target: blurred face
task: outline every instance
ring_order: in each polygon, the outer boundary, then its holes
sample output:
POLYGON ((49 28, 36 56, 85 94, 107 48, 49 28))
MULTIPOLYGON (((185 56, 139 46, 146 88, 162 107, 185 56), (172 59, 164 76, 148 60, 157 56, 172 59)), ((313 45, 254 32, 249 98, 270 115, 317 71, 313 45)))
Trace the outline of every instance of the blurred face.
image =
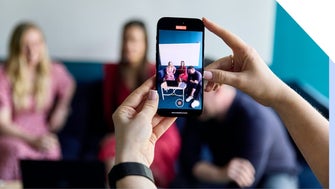
POLYGON ((191 68, 190 70, 189 68, 189 71, 191 74, 195 73, 195 68, 191 68))
POLYGON ((129 64, 130 63, 132 67, 136 67, 140 64, 143 59, 145 55, 146 47, 145 36, 144 32, 140 27, 136 26, 132 26, 127 29, 125 33, 125 37, 123 43, 124 47, 123 51, 124 53, 123 55, 125 60, 127 60, 129 64))
POLYGON ((212 117, 214 115, 215 115, 217 107, 216 109, 216 107, 218 104, 217 99, 218 101, 217 95, 217 91, 211 91, 209 92, 204 92, 203 104, 204 106, 203 112, 201 116, 202 118, 206 119, 212 117))
POLYGON ((232 103, 235 96, 235 90, 233 89, 229 86, 224 85, 220 87, 217 90, 208 92, 204 92, 204 102, 203 100, 204 107, 203 114, 202 112, 201 118, 206 119, 213 118, 217 116, 222 117, 222 113, 227 111, 232 103))
POLYGON ((23 36, 21 44, 22 44, 21 51, 22 54, 25 58, 29 65, 34 66, 36 66, 39 62, 41 58, 42 52, 44 48, 44 44, 43 40, 42 35, 37 29, 28 29, 23 36))

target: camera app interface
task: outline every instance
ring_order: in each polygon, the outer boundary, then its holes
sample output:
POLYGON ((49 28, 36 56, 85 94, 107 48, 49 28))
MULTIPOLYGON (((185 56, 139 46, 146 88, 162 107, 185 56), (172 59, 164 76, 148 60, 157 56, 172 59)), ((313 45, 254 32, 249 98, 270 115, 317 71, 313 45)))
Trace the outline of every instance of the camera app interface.
POLYGON ((157 90, 159 94, 159 107, 163 109, 186 110, 202 110, 202 76, 203 70, 202 65, 203 57, 203 33, 200 31, 190 31, 168 30, 159 30, 159 34, 158 45, 159 51, 157 63, 158 69, 157 74, 157 90))

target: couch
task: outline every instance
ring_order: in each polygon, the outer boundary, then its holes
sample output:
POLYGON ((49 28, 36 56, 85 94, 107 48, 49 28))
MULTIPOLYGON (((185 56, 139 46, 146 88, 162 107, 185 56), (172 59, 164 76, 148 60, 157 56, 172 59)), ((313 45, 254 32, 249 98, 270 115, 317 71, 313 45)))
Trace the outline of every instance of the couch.
POLYGON ((99 148, 99 144, 104 135, 107 131, 107 127, 103 117, 102 85, 103 73, 103 64, 99 62, 71 61, 60 61, 65 65, 76 81, 76 90, 71 105, 72 110, 63 129, 59 134, 59 138, 62 149, 63 158, 76 160, 77 159, 89 160, 97 158, 99 148))

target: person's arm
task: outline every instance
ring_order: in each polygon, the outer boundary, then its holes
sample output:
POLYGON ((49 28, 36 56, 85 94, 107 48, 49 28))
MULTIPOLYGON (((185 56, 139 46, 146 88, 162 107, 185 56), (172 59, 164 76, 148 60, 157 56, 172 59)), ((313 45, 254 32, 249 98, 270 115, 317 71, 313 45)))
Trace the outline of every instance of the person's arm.
POLYGON ((35 139, 32 136, 28 135, 18 128, 11 120, 11 110, 8 108, 1 108, 0 111, 0 135, 13 137, 18 138, 23 141, 27 143, 33 143, 31 142, 35 139))
POLYGON ((70 112, 70 106, 71 102, 75 89, 75 85, 73 81, 72 80, 62 98, 59 98, 57 103, 51 115, 50 120, 50 125, 51 131, 57 132, 58 131, 63 127, 68 116, 70 112))
POLYGON ((37 137, 26 133, 20 129, 19 128, 14 122, 12 122, 11 116, 11 112, 9 108, 0 108, 0 136, 7 136, 17 138, 21 140, 36 149, 40 151, 47 151, 50 149, 54 148, 54 146, 58 144, 58 142, 57 137, 52 134, 48 134, 43 136, 37 137))
MULTIPOLYGON (((121 163, 134 162, 139 163, 149 167, 153 160, 155 143, 160 137, 172 124, 176 118, 170 117, 161 117, 156 114, 158 105, 158 92, 150 89, 154 88, 155 79, 153 76, 127 97, 125 101, 120 105, 113 115, 113 119, 115 127, 116 145, 116 149, 115 166, 121 163)), ((156 188, 155 184, 146 177, 134 175, 129 175, 122 178, 116 182, 117 188, 156 188)))
POLYGON ((273 73, 254 49, 250 47, 236 35, 222 28, 205 18, 203 20, 205 27, 221 38, 233 50, 233 55, 221 58, 207 67, 203 77, 209 81, 205 89, 209 91, 218 87, 217 83, 222 84, 227 84, 238 88, 251 96, 256 100, 264 105, 270 106, 274 108, 280 116, 293 139, 323 186, 328 188, 329 182, 329 122, 306 101, 290 88, 273 73))
POLYGON ((272 106, 278 113, 285 124, 290 134, 306 160, 310 166, 313 171, 316 175, 323 186, 327 188, 329 184, 329 122, 313 107, 304 99, 299 95, 292 89, 287 86, 285 86, 282 91, 280 96, 272 106))
POLYGON ((251 163, 248 160, 240 158, 233 158, 226 166, 220 167, 214 165, 208 162, 204 161, 198 162, 194 167, 193 171, 195 176, 200 180, 212 183, 227 183, 233 181, 237 183, 239 187, 248 187, 252 185, 254 181, 254 178, 255 170, 251 163))
POLYGON ((69 113, 70 113, 70 106, 71 102, 75 89, 75 83, 72 77, 67 71, 63 65, 59 64, 60 65, 54 66, 54 67, 56 71, 57 77, 51 78, 56 80, 57 89, 56 93, 59 94, 56 103, 52 112, 51 113, 49 122, 50 130, 54 132, 56 132, 60 130, 64 125, 69 113))
POLYGON ((199 83, 199 82, 202 78, 202 74, 198 71, 196 71, 196 78, 194 82, 197 84, 199 83))

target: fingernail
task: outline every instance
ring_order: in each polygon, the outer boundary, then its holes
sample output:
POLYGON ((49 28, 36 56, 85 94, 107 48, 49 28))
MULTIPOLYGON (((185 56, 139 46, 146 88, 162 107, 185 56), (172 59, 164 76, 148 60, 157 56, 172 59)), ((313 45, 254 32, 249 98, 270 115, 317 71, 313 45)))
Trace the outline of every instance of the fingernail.
POLYGON ((157 99, 157 95, 158 95, 156 90, 150 90, 149 92, 148 99, 151 100, 156 100, 157 99))
POLYGON ((213 77, 213 76, 212 72, 208 71, 204 71, 204 78, 208 80, 212 79, 213 77))

